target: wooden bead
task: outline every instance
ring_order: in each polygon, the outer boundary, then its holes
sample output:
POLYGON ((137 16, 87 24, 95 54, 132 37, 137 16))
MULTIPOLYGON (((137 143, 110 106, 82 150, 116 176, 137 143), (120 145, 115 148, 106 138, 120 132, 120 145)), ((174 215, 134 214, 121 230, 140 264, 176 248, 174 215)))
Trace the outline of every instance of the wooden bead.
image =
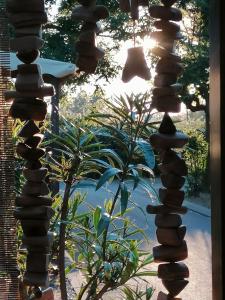
POLYGON ((146 208, 147 213, 152 214, 168 214, 173 213, 186 214, 188 210, 186 207, 176 207, 161 205, 156 205, 158 206, 152 205, 148 205, 146 208))
POLYGON ((53 86, 42 86, 42 87, 33 91, 20 92, 18 91, 9 91, 5 92, 5 96, 6 100, 11 100, 19 98, 43 98, 47 96, 53 96, 54 94, 54 90, 53 86))
POLYGON ((182 219, 181 219, 180 215, 174 214, 167 214, 161 215, 163 214, 157 214, 155 218, 155 225, 160 228, 175 228, 179 227, 182 223, 182 219))
POLYGON ((171 34, 173 33, 168 33, 164 31, 155 31, 150 34, 150 36, 151 38, 159 42, 160 43, 164 43, 164 42, 168 43, 168 42, 172 41, 173 44, 173 41, 180 40, 183 38, 182 34, 179 32, 175 33, 171 34))
POLYGON ((105 19, 109 17, 109 13, 106 7, 101 5, 98 5, 93 8, 81 6, 76 6, 72 13, 72 16, 71 16, 73 20, 76 20, 94 23, 102 19, 105 19))
MULTIPOLYGON (((161 160, 163 164, 168 164, 172 162, 174 162, 181 159, 181 157, 178 153, 173 150, 169 149, 165 150, 160 152, 160 160, 161 160)), ((188 140, 188 136, 186 135, 187 140, 188 140)))
MULTIPOLYGON (((170 37, 165 35, 164 34, 163 39, 162 39, 158 42, 158 46, 162 48, 163 48, 170 53, 171 53, 175 52, 176 40, 177 39, 171 38, 170 37)), ((179 37, 178 39, 180 39, 179 37)))
POLYGON ((153 251, 154 261, 157 262, 174 262, 181 261, 186 259, 188 255, 187 245, 185 241, 183 241, 181 246, 177 247, 167 246, 162 245, 154 247, 153 246, 153 251))
POLYGON ((27 236, 44 236, 48 234, 49 227, 50 225, 50 221, 48 220, 28 220, 22 219, 20 220, 23 231, 23 233, 27 236))
POLYGON ((162 175, 161 176, 160 175, 163 186, 169 189, 178 189, 182 188, 185 182, 185 178, 184 177, 175 175, 176 174, 168 173, 170 174, 162 175))
POLYGON ((138 20, 139 18, 139 11, 138 4, 138 0, 130 0, 130 4, 131 16, 133 20, 138 20))
POLYGON ((96 0, 78 0, 78 4, 79 3, 84 6, 90 6, 95 5, 96 0))
POLYGON ((159 60, 156 66, 156 72, 159 74, 164 73, 171 74, 175 74, 177 76, 181 75, 181 74, 183 71, 183 66, 179 63, 173 61, 168 58, 163 58, 159 60))
POLYGON ((18 155, 26 160, 30 161, 34 161, 39 159, 43 156, 45 155, 45 149, 39 148, 31 148, 26 145, 23 143, 18 143, 16 149, 16 151, 18 155))
POLYGON ((41 70, 39 66, 40 65, 24 64, 23 66, 29 66, 29 68, 19 68, 21 65, 19 66, 18 67, 18 73, 15 84, 16 90, 20 92, 27 91, 33 91, 38 90, 43 86, 44 82, 41 74, 41 70))
POLYGON ((138 5, 141 6, 148 7, 149 5, 149 0, 138 0, 138 5))
POLYGON ((42 236, 28 237, 24 235, 23 234, 22 241, 25 245, 37 247, 41 245, 44 247, 46 247, 50 248, 52 246, 54 238, 54 233, 50 232, 45 236, 42 236))
POLYGON ((53 203, 53 199, 48 197, 40 196, 35 196, 23 195, 18 197, 17 197, 15 202, 16 204, 16 206, 25 207, 42 206, 51 206, 53 203))
POLYGON ((43 166, 42 165, 40 161, 38 160, 34 161, 27 161, 25 165, 25 167, 32 170, 39 169, 43 166))
POLYGON ((27 220, 25 219, 42 220, 49 220, 53 217, 55 212, 54 211, 51 207, 45 206, 38 206, 34 207, 27 207, 23 208, 17 207, 14 212, 14 215, 16 219, 27 220))
POLYGON ((162 280, 162 282, 164 286, 168 291, 170 296, 174 297, 178 295, 187 285, 189 282, 189 281, 182 279, 184 280, 180 279, 182 280, 162 280))
POLYGON ((168 51, 164 48, 160 47, 156 47, 152 49, 151 50, 151 51, 154 55, 164 58, 164 57, 170 59, 172 61, 177 62, 181 62, 181 60, 180 56, 177 55, 173 53, 168 51))
POLYGON ((177 85, 175 84, 167 87, 155 87, 152 91, 153 96, 155 97, 172 96, 173 96, 180 92, 182 88, 182 85, 175 86, 177 85))
POLYGON ((96 67, 97 69, 98 61, 93 57, 80 55, 79 54, 76 63, 77 67, 78 65, 79 71, 82 71, 88 74, 92 74, 95 73, 96 67))
POLYGON ((22 189, 22 193, 26 195, 39 196, 43 196, 48 195, 50 191, 49 190, 47 184, 44 182, 37 182, 27 181, 24 185, 22 189))
POLYGON ((164 20, 181 21, 182 19, 182 14, 180 10, 175 8, 161 6, 155 5, 151 5, 153 6, 150 6, 149 10, 151 17, 160 19, 164 20))
POLYGON ((34 122, 34 121, 31 120, 25 123, 25 124, 18 134, 19 137, 28 138, 29 138, 36 134, 40 132, 39 128, 37 126, 34 122))
POLYGON ((164 149, 164 150, 172 148, 183 148, 188 141, 188 139, 187 135, 184 134, 179 132, 177 132, 173 135, 169 135, 157 133, 151 135, 150 140, 151 145, 156 149, 164 149))
POLYGON ((170 116, 168 115, 170 114, 164 114, 163 119, 159 127, 158 132, 161 134, 172 135, 176 133, 177 131, 177 130, 170 116))
POLYGON ((93 12, 94 12, 94 15, 97 19, 97 21, 108 18, 109 16, 109 12, 107 8, 105 6, 101 5, 96 5, 96 6, 93 12))
POLYGON ((161 291, 158 295, 157 300, 183 300, 180 298, 175 298, 168 295, 162 292, 161 291))
POLYGON ((85 31, 80 33, 79 37, 79 41, 84 42, 91 44, 91 46, 95 46, 96 34, 97 33, 93 30, 85 30, 85 31))
POLYGON ((122 77, 123 82, 127 83, 128 82, 136 76, 137 76, 145 80, 149 80, 151 79, 151 75, 150 70, 147 65, 142 47, 134 47, 136 48, 132 48, 128 49, 128 55, 127 60, 125 66, 123 70, 122 77))
POLYGON ((36 36, 24 36, 26 37, 22 37, 11 39, 10 42, 10 47, 12 51, 17 52, 17 51, 28 52, 39 49, 44 45, 44 41, 40 38, 36 36))
POLYGON ((30 99, 27 103, 26 98, 22 99, 17 99, 12 105, 10 109, 9 114, 12 118, 17 118, 21 120, 27 120, 42 121, 44 120, 47 113, 47 105, 44 101, 35 99, 30 99))
POLYGON ((157 228, 156 233, 157 239, 160 244, 170 246, 179 246, 182 244, 184 237, 186 233, 186 227, 184 226, 182 226, 178 228, 157 228))
POLYGON ((42 168, 40 169, 35 170, 25 169, 23 170, 23 174, 28 181, 37 182, 42 182, 46 176, 48 171, 46 168, 42 168))
MULTIPOLYGON (((23 27, 15 28, 15 37, 17 38, 27 36, 35 36, 41 38, 42 38, 42 27, 40 24, 38 25, 23 27)), ((19 59, 18 55, 17 56, 19 59)), ((32 60, 31 62, 33 62, 32 60)))
POLYGON ((82 55, 87 56, 93 57, 97 60, 98 60, 104 57, 104 51, 101 49, 94 46, 90 43, 81 41, 77 41, 75 47, 77 52, 82 55))
POLYGON ((34 272, 30 272, 26 271, 23 278, 23 282, 25 285, 34 286, 38 286, 47 287, 49 285, 48 272, 40 273, 34 272))
POLYGON ((186 176, 187 174, 187 166, 184 160, 182 159, 166 164, 159 164, 158 167, 161 173, 165 174, 170 173, 174 173, 175 175, 182 176, 186 176))
POLYGON ((11 13, 8 14, 9 21, 15 28, 26 27, 44 24, 47 23, 47 13, 45 12, 34 13, 28 12, 22 12, 17 14, 11 13))
POLYGON ((119 6, 121 11, 124 12, 130 12, 131 10, 130 4, 130 0, 119 0, 119 6))
POLYGON ((19 0, 21 1, 15 0, 7 0, 6 5, 8 11, 11 12, 19 13, 24 12, 43 12, 45 11, 45 7, 44 0, 19 0))
POLYGON ((49 254, 33 253, 28 253, 26 263, 26 270, 29 272, 35 272, 40 273, 49 271, 48 270, 49 263, 50 259, 50 255, 49 254))
POLYGON ((156 87, 160 87, 169 86, 176 83, 177 79, 177 76, 174 74, 165 73, 163 74, 159 74, 155 76, 154 80, 154 84, 156 87))
POLYGON ((20 66, 19 64, 17 68, 18 70, 18 74, 24 75, 37 74, 40 76, 41 76, 41 69, 40 65, 36 64, 20 64, 20 66))
POLYGON ((176 1, 177 0, 161 0, 162 3, 167 7, 169 7, 173 5, 176 1))
POLYGON ((42 292, 42 296, 41 298, 37 298, 33 300, 54 300, 54 296, 53 289, 51 288, 49 288, 43 291, 42 292))
POLYGON ((160 264, 158 267, 158 277, 162 279, 168 280, 172 280, 188 278, 189 276, 189 270, 187 266, 183 263, 182 262, 178 263, 174 263, 164 264, 160 264))
POLYGON ((28 64, 32 63, 34 61, 38 58, 40 54, 39 50, 35 49, 34 50, 26 52, 27 51, 21 51, 17 52, 16 57, 17 55, 17 58, 23 62, 23 63, 28 64))
POLYGON ((163 20, 157 20, 159 21, 155 21, 153 25, 159 30, 161 30, 168 34, 174 35, 175 34, 179 32, 180 32, 180 26, 176 23, 163 20))
POLYGON ((102 32, 102 28, 100 23, 98 22, 94 23, 90 22, 85 22, 81 28, 81 32, 90 31, 90 30, 96 32, 94 33, 98 34, 102 32))
POLYGON ((182 191, 174 189, 166 189, 160 188, 159 191, 159 197, 161 202, 165 205, 170 206, 174 206, 178 207, 182 206, 184 199, 185 195, 184 191, 182 191))
POLYGON ((41 134, 37 134, 25 140, 24 143, 28 146, 32 148, 34 148, 38 147, 38 146, 42 141, 44 137, 45 136, 41 134))

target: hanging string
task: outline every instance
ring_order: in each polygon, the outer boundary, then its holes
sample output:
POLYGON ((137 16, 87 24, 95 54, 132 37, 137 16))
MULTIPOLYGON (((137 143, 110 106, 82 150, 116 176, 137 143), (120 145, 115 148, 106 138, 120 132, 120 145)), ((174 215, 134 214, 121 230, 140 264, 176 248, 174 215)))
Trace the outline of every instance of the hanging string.
POLYGON ((134 19, 133 22, 133 46, 136 47, 136 29, 135 31, 136 23, 134 19))

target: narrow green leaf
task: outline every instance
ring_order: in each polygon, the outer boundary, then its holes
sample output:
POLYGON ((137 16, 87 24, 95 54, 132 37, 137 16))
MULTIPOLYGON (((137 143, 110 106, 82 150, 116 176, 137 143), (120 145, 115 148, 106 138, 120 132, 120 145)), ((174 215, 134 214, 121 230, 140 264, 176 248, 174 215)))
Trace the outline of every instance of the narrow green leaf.
POLYGON ((111 168, 107 170, 106 170, 101 177, 98 182, 96 188, 96 190, 100 189, 108 180, 117 174, 121 173, 121 170, 120 170, 116 168, 111 168))
POLYGON ((157 276, 157 271, 142 271, 144 272, 139 272, 135 274, 135 277, 152 276, 157 276))
POLYGON ((142 263, 142 266, 148 265, 149 264, 153 262, 154 262, 154 258, 152 254, 150 255, 146 258, 145 259, 142 263))
POLYGON ((139 149, 140 149, 144 156, 146 162, 148 166, 152 169, 155 167, 155 157, 154 152, 149 142, 146 141, 142 139, 141 139, 137 141, 137 145, 139 149))
POLYGON ((97 234, 98 238, 105 230, 107 230, 108 227, 110 223, 110 215, 106 213, 104 213, 99 221, 97 230, 97 234))
POLYGON ((101 217, 102 209, 100 206, 97 206, 94 212, 93 217, 93 221, 95 229, 97 230, 98 228, 99 221, 101 217))
POLYGON ((121 187, 121 200, 120 198, 121 204, 121 214, 123 215, 125 212, 127 208, 128 204, 129 196, 130 196, 130 192, 128 190, 126 185, 124 184, 122 184, 121 187))

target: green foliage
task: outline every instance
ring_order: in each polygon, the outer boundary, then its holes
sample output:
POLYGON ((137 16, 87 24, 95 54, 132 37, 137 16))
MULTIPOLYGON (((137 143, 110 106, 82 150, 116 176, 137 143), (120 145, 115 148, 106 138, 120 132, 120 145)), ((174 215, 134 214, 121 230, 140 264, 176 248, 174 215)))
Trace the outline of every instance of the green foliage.
MULTIPOLYGON (((153 262, 153 256, 140 249, 145 238, 143 230, 132 223, 128 216, 131 208, 125 210, 123 215, 120 213, 110 216, 104 209, 99 206, 95 208, 86 203, 85 196, 79 193, 75 193, 70 199, 67 221, 66 240, 66 249, 69 254, 70 261, 66 267, 66 274, 75 269, 80 270, 86 279, 76 297, 77 300, 82 299, 100 299, 100 295, 109 291, 116 289, 121 289, 126 296, 126 291, 124 287, 131 279, 145 282, 146 277, 156 276, 156 272, 150 269, 153 262), (88 205, 89 209, 84 211, 84 204, 88 205), (107 230, 107 238, 105 243, 104 238, 107 230), (139 239, 136 238, 139 233, 139 239)), ((148 296, 148 300, 154 291, 146 286, 146 291, 140 291, 139 294, 148 296)), ((54 231, 58 233, 59 228, 54 219, 54 231)), ((105 204, 106 206, 111 202, 108 199, 105 204)), ((129 283, 126 288, 129 289, 129 283)))
POLYGON ((208 143, 205 136, 204 132, 197 130, 189 130, 187 132, 190 137, 189 142, 186 148, 183 153, 183 155, 186 161, 188 166, 187 187, 187 191, 188 195, 193 196, 198 196, 200 192, 208 191, 209 188, 206 183, 209 181, 207 180, 208 174, 207 164, 208 154, 208 143))
POLYGON ((184 10, 183 27, 183 32, 184 38, 181 45, 181 49, 184 66, 184 72, 180 80, 184 87, 182 96, 182 100, 191 111, 208 111, 209 91, 209 34, 208 30, 209 2, 206 0, 194 0, 190 1, 182 0, 180 4, 184 10))
MULTIPOLYGON (((63 196, 59 195, 57 202, 59 213, 52 222, 52 229, 59 234, 59 242, 56 238, 54 249, 56 255, 61 241, 65 240, 65 248, 71 258, 71 264, 65 267, 65 270, 60 269, 60 274, 69 272, 75 268, 82 271, 86 280, 83 284, 77 296, 76 300, 87 299, 99 300, 106 293, 121 287, 132 279, 144 280, 143 277, 156 275, 155 271, 149 271, 149 266, 153 261, 152 256, 144 257, 148 254, 142 251, 142 241, 146 238, 143 230, 129 219, 129 212, 138 206, 131 198, 132 190, 139 187, 148 191, 150 197, 157 197, 150 183, 142 178, 143 170, 153 176, 152 168, 154 164, 154 153, 142 137, 145 130, 151 128, 151 114, 143 113, 148 99, 147 95, 130 96, 132 97, 121 97, 112 102, 104 100, 107 113, 93 113, 87 118, 87 122, 97 123, 96 127, 89 128, 85 121, 79 120, 73 124, 64 119, 58 136, 53 135, 53 139, 47 142, 58 145, 57 151, 58 155, 54 159, 49 156, 49 162, 54 173, 54 178, 62 182, 63 196), (99 206, 93 207, 88 203, 88 209, 84 209, 86 198, 75 192, 82 187, 82 182, 86 188, 89 182, 98 190, 108 182, 114 181, 117 187, 113 197, 105 202, 104 207, 99 206), (134 157, 141 154, 145 160, 147 164, 135 164, 134 157), (116 140, 117 147, 123 151, 114 151, 109 143, 116 140), (98 173, 98 179, 92 179, 92 173, 98 173), (65 226, 65 235, 62 240, 62 227, 65 226), (66 206, 66 214, 62 217, 61 211, 65 211, 66 206), (99 138, 108 137, 103 141, 99 138), (78 254, 74 256, 75 249, 78 254), (119 205, 120 210, 116 209, 119 205)), ((143 295, 150 299, 150 291, 147 287, 143 295)), ((60 257, 60 261, 64 261, 64 257, 60 257)), ((144 214, 144 210, 139 207, 144 214)))
POLYGON ((126 297, 125 299, 128 300, 140 300, 144 299, 148 300, 151 299, 152 296, 154 292, 153 288, 149 287, 148 286, 144 292, 143 290, 138 288, 138 286, 137 285, 136 289, 133 289, 128 286, 126 286, 123 290, 124 293, 126 297), (146 296, 145 297, 145 298, 142 297, 146 296))

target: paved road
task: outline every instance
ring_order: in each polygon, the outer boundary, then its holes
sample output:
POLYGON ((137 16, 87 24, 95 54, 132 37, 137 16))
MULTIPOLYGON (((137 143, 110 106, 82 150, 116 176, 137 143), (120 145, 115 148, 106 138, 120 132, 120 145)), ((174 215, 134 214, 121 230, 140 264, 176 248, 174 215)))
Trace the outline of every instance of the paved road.
MULTIPOLYGON (((186 237, 189 250, 189 257, 186 261, 190 270, 190 283, 180 295, 183 300, 212 300, 211 291, 211 227, 210 218, 190 210, 183 218, 183 223, 187 226, 188 230, 186 237)), ((152 244, 146 248, 151 252, 152 246, 157 244, 155 234, 154 216, 147 215, 147 221, 140 209, 135 209, 131 214, 131 216, 138 226, 144 228, 147 234, 152 241, 152 244)), ((86 190, 88 202, 94 206, 99 205, 104 206, 104 200, 111 198, 111 194, 104 188, 96 192, 94 189, 86 190)), ((146 205, 150 202, 148 194, 138 188, 133 194, 133 198, 138 205, 145 210, 146 205)), ((151 278, 151 282, 154 287, 156 287, 156 291, 154 295, 153 300, 157 299, 157 291, 163 288, 159 279, 157 278, 151 278)), ((109 187, 113 192, 117 188, 115 183, 109 187)), ((155 188, 158 188, 159 183, 155 183, 155 188)), ((157 269, 157 265, 155 265, 155 269, 157 269)), ((109 300, 111 297, 106 298, 109 300)))

